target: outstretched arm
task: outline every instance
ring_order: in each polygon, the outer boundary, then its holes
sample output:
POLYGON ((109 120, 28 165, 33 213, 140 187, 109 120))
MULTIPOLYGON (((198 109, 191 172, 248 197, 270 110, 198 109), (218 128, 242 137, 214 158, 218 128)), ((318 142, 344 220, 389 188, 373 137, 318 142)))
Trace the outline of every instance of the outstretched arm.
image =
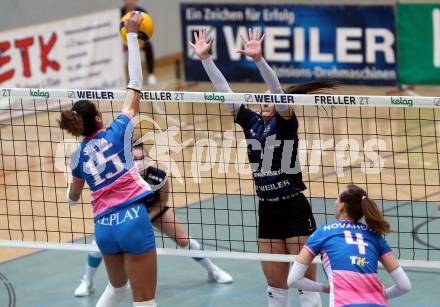
POLYGON ((395 257, 394 254, 390 253, 382 258, 381 262, 390 275, 395 284, 385 290, 386 298, 390 299, 398 297, 403 295, 407 293, 411 290, 412 286, 410 281, 407 275, 401 267, 399 263, 395 257))
POLYGON ((252 58, 255 62, 258 68, 261 75, 269 89, 271 93, 278 94, 283 94, 283 90, 276 74, 267 63, 264 58, 262 54, 262 45, 265 35, 261 35, 260 30, 257 28, 253 29, 255 30, 249 29, 248 37, 240 36, 246 49, 238 50, 237 52, 252 58))
POLYGON ((80 178, 73 177, 72 183, 70 185, 67 190, 67 203, 71 206, 77 204, 79 200, 82 190, 84 186, 85 180, 80 178))
MULTIPOLYGON (((265 60, 262 54, 262 44, 265 36, 261 34, 260 30, 257 27, 253 30, 249 28, 248 37, 240 36, 246 49, 238 50, 237 52, 252 58, 255 62, 257 66, 262 77, 269 89, 270 93, 277 94, 284 94, 282 87, 276 74, 275 73, 265 60)), ((293 114, 293 110, 286 104, 276 104, 275 107, 278 113, 282 117, 287 120, 291 118, 293 114)))
POLYGON ((290 270, 288 277, 288 286, 291 287, 313 292, 322 292, 329 293, 329 286, 320 283, 309 279, 304 276, 309 266, 312 262, 314 257, 307 249, 303 248, 300 252, 290 270))
POLYGON ((133 12, 126 22, 128 50, 128 62, 129 82, 127 87, 127 91, 123 106, 122 111, 132 117, 138 115, 140 107, 140 92, 142 88, 143 78, 142 73, 142 69, 138 39, 138 35, 137 33, 142 19, 141 15, 133 12))
MULTIPOLYGON (((202 29, 194 33, 195 43, 189 42, 190 45, 194 50, 202 62, 202 64, 208 76, 216 91, 226 93, 231 93, 232 91, 227 81, 215 64, 212 58, 209 54, 209 51, 213 43, 213 39, 207 38, 207 29, 202 29)), ((226 104, 230 112, 236 115, 240 108, 241 104, 237 103, 226 104)))

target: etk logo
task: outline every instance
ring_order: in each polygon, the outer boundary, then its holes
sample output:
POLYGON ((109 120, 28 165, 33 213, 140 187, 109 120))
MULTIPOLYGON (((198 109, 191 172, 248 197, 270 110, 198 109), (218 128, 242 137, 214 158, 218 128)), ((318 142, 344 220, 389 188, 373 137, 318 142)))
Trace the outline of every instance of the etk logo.
POLYGON ((368 262, 367 263, 366 258, 358 256, 350 256, 351 264, 354 265, 364 267, 368 262))

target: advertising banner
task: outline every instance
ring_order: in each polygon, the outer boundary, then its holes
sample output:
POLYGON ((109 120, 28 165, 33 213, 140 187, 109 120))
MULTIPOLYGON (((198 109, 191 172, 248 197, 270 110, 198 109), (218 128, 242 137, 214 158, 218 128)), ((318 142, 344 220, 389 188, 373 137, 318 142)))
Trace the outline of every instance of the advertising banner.
POLYGON ((0 87, 56 88, 90 88, 97 89, 122 88, 125 84, 124 61, 119 31, 119 9, 113 9, 96 13, 23 28, 0 32, 0 87))
POLYGON ((432 84, 436 85, 440 84, 440 4, 398 4, 397 9, 397 19, 399 59, 398 63, 399 67, 399 81, 403 84, 432 84))
POLYGON ((395 21, 394 6, 316 5, 268 5, 200 4, 181 4, 182 36, 182 43, 185 59, 185 76, 187 81, 208 81, 207 77, 200 62, 188 44, 188 40, 193 40, 193 33, 200 28, 207 28, 210 36, 214 38, 212 53, 214 60, 229 81, 238 82, 262 82, 253 62, 235 51, 243 46, 239 35, 246 35, 248 27, 260 27, 266 34, 263 50, 266 59, 283 83, 293 83, 324 79, 338 80, 350 84, 391 85, 396 84, 395 21))

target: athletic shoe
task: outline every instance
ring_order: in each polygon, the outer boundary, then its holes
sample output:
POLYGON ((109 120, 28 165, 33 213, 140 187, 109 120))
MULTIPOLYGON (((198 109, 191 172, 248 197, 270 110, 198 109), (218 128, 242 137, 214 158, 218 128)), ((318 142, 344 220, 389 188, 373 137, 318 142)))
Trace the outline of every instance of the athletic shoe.
POLYGON ((93 282, 88 281, 88 280, 83 278, 81 281, 80 285, 77 288, 74 293, 76 297, 83 297, 88 296, 92 293, 93 293, 95 289, 94 290, 93 282))
POLYGON ((219 268, 216 269, 208 274, 209 278, 209 280, 220 284, 225 284, 232 283, 233 281, 233 279, 231 275, 224 271, 219 268))
POLYGON ((154 74, 150 74, 147 79, 148 86, 149 85, 155 85, 157 84, 157 80, 154 74))

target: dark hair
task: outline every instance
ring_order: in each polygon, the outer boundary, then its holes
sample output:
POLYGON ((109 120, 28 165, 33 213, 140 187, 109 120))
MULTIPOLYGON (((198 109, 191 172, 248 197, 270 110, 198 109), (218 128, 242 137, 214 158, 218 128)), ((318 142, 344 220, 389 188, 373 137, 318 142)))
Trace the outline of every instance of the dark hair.
POLYGON ((361 188, 355 185, 348 185, 346 190, 339 195, 339 198, 341 202, 345 203, 345 208, 348 216, 352 219, 357 222, 363 217, 364 217, 367 224, 369 228, 382 235, 390 232, 390 225, 384 218, 381 212, 378 208, 375 202, 368 197, 366 192, 361 188))
POLYGON ((95 118, 99 113, 95 105, 91 101, 87 100, 78 100, 73 106, 70 110, 66 110, 61 112, 61 116, 58 122, 61 129, 65 129, 70 133, 75 136, 83 136, 87 137, 91 135, 95 132, 100 128, 95 118))
POLYGON ((320 81, 316 81, 308 83, 297 84, 287 87, 284 91, 285 94, 312 94, 321 93, 322 90, 329 89, 334 89, 341 85, 341 83, 337 81, 327 80, 324 80, 320 81))

